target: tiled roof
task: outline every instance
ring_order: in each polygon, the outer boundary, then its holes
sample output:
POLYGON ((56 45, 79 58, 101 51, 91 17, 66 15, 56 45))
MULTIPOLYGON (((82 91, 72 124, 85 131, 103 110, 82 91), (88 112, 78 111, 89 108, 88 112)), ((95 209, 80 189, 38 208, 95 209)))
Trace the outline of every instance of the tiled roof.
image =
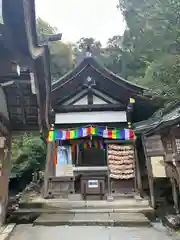
POLYGON ((167 111, 169 112, 163 114, 163 109, 158 110, 154 115, 147 120, 134 124, 134 128, 136 133, 139 133, 149 131, 155 131, 157 128, 160 129, 168 125, 174 124, 180 121, 180 102, 179 105, 174 108, 170 111, 167 111))

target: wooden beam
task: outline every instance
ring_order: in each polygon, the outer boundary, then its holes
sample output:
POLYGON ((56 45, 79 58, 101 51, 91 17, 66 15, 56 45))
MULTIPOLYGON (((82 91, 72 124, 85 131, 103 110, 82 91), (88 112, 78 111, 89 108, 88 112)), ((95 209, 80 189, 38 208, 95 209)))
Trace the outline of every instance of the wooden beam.
POLYGON ((93 95, 97 97, 103 101, 109 104, 115 104, 104 97, 102 96, 101 96, 98 94, 94 92, 93 91, 93 95))
POLYGON ((83 105, 63 106, 58 106, 54 109, 56 113, 67 112, 77 112, 94 111, 122 111, 126 111, 126 107, 118 104, 97 104, 95 105, 83 105))
POLYGON ((88 105, 93 105, 93 93, 91 88, 89 89, 88 90, 88 105))
POLYGON ((16 84, 17 87, 19 92, 20 98, 20 104, 22 112, 22 119, 24 126, 26 123, 26 117, 25 108, 23 94, 21 89, 19 85, 20 84, 16 84))
POLYGON ((132 144, 135 142, 131 140, 122 140, 112 139, 108 139, 103 141, 108 144, 110 144, 115 143, 113 144, 118 143, 116 144, 120 143, 123 144, 121 143, 126 144, 132 144))
POLYGON ((70 99, 74 97, 78 94, 85 89, 85 87, 81 85, 76 86, 72 91, 64 91, 61 95, 60 88, 58 92, 54 91, 52 91, 52 97, 51 101, 54 108, 55 106, 56 105, 63 104, 64 102, 69 100, 70 99))
MULTIPOLYGON (((87 92, 84 92, 84 93, 76 98, 76 96, 74 100, 73 100, 68 104, 66 105, 73 105, 81 99, 85 97, 86 95, 87 97, 87 92)), ((67 101, 68 101, 68 100, 67 99, 67 101)))

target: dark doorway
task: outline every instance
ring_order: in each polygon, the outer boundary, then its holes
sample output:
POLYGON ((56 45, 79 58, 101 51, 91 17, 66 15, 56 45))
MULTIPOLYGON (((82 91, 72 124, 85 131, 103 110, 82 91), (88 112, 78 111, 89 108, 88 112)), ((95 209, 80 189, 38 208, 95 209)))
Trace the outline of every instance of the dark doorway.
POLYGON ((79 157, 80 157, 79 161, 79 165, 82 166, 103 166, 107 165, 105 150, 103 149, 91 148, 87 148, 89 149, 85 149, 80 152, 79 157))

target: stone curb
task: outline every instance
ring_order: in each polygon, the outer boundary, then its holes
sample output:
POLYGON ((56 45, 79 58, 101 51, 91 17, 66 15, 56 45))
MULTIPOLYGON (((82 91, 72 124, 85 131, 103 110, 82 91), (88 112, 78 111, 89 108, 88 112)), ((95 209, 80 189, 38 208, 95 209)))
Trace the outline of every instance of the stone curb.
POLYGON ((2 230, 0 234, 0 240, 6 240, 10 239, 10 237, 16 225, 17 224, 9 224, 5 226, 2 230))

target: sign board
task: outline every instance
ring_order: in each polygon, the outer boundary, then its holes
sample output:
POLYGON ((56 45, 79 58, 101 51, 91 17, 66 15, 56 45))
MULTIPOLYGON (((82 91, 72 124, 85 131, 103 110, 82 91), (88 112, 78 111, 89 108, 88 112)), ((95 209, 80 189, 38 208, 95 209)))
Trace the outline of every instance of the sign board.
POLYGON ((88 188, 98 188, 99 187, 99 183, 98 180, 89 180, 88 183, 88 188))
POLYGON ((161 138, 161 136, 159 135, 153 135, 153 136, 145 138, 144 141, 145 139, 145 150, 147 154, 147 156, 158 156, 162 155, 163 157, 164 153, 164 149, 163 144, 161 138))
POLYGON ((63 165, 56 168, 56 177, 73 177, 74 175, 73 169, 73 165, 71 164, 65 164, 67 165, 63 165))
POLYGON ((167 177, 166 172, 164 161, 164 157, 162 156, 158 156, 156 157, 152 157, 150 158, 151 160, 152 171, 153 177, 158 178, 165 178, 167 177))

